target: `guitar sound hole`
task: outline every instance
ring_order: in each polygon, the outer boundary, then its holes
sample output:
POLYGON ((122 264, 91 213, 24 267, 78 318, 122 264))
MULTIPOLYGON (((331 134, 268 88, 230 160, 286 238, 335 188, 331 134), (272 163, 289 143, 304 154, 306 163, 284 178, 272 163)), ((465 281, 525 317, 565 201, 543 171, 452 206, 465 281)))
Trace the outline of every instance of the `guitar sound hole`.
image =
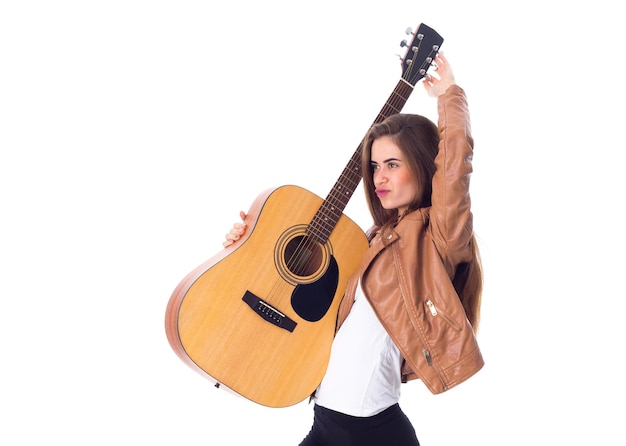
POLYGON ((323 261, 324 256, 321 247, 307 236, 297 236, 290 240, 285 247, 284 256, 285 264, 291 273, 300 277, 307 277, 316 273, 319 269, 323 261))

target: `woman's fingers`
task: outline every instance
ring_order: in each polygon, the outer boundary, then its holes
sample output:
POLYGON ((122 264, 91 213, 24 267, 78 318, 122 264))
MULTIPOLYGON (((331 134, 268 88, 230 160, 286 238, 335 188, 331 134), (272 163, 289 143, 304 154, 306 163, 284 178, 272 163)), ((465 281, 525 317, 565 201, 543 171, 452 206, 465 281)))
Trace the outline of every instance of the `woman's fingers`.
MULTIPOLYGON (((226 240, 223 242, 223 246, 227 247, 231 245, 241 238, 241 237, 245 232, 247 228, 247 224, 244 222, 240 223, 235 223, 228 233, 225 236, 226 240)), ((240 216, 243 222, 247 216, 245 212, 240 211, 240 216)))

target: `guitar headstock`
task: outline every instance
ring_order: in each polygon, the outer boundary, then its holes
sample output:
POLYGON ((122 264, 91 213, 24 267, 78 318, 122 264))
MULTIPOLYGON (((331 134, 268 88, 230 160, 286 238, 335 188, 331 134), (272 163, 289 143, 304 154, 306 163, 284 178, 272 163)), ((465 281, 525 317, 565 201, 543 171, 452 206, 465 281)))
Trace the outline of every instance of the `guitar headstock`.
POLYGON ((402 78, 406 81, 415 86, 417 82, 425 76, 440 48, 444 39, 433 29, 424 24, 420 24, 417 31, 410 34, 414 37, 410 43, 403 41, 400 46, 407 46, 408 48, 404 58, 402 60, 402 70, 403 68, 402 78))

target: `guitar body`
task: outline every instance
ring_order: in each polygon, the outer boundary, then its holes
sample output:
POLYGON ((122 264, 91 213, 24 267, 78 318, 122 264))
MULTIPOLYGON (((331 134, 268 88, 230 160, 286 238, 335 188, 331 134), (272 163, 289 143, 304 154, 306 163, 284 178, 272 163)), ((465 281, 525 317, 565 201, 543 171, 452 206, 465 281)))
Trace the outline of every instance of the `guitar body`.
POLYGON ((263 193, 254 202, 247 216, 248 229, 243 239, 206 262, 187 275, 174 291, 166 310, 166 331, 170 344, 179 357, 213 381, 257 403, 271 407, 285 407, 302 401, 314 391, 325 373, 334 334, 337 312, 348 277, 355 271, 368 244, 365 234, 352 220, 342 214, 327 241, 322 244, 313 242, 305 230, 324 200, 298 186, 284 186, 263 193), (293 262, 294 257, 304 261, 293 262))

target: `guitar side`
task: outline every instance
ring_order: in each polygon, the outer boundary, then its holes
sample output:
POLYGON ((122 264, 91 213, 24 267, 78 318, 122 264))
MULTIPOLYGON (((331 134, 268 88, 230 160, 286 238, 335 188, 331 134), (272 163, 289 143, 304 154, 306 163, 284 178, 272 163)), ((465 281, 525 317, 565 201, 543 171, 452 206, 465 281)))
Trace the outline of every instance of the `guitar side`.
POLYGON ((286 407, 302 401, 315 390, 325 372, 333 339, 337 312, 348 277, 355 271, 368 244, 365 233, 343 213, 328 240, 321 249, 319 270, 306 277, 290 274, 282 253, 289 248, 289 240, 298 240, 298 232, 309 223, 324 200, 305 189, 295 186, 283 186, 264 192, 255 200, 247 215, 248 229, 241 240, 202 264, 186 276, 173 292, 166 310, 166 333, 171 346, 181 359, 204 376, 253 401, 269 407, 286 407), (322 283, 327 280, 333 287, 320 315, 308 314, 294 305, 294 289, 314 286, 316 282, 323 284, 312 292, 299 296, 300 300, 324 299, 320 292, 330 288, 322 283), (257 299, 261 302, 255 310, 249 298, 257 299))

